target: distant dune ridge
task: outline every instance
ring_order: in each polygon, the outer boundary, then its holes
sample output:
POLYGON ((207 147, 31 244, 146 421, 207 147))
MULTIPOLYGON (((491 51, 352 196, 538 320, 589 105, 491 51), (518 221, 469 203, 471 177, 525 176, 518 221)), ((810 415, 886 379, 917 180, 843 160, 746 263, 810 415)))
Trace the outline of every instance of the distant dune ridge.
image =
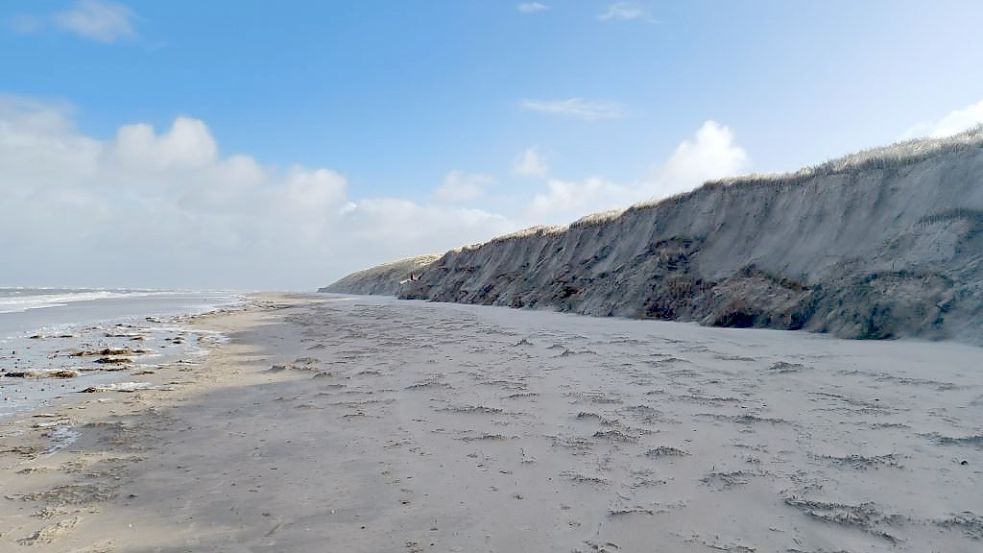
POLYGON ((591 315, 695 321, 705 325, 809 330, 849 338, 921 337, 983 344, 983 126, 949 138, 918 140, 865 151, 785 175, 755 175, 707 183, 697 190, 656 202, 636 205, 624 211, 587 216, 566 227, 537 227, 431 257, 414 258, 351 274, 320 291, 360 294, 392 294, 401 298, 556 310, 591 315))
POLYGON ((346 276, 329 286, 318 290, 320 292, 328 292, 344 290, 358 290, 358 292, 349 292, 365 295, 398 295, 403 284, 415 278, 420 271, 438 259, 440 255, 423 255, 394 261, 346 276))

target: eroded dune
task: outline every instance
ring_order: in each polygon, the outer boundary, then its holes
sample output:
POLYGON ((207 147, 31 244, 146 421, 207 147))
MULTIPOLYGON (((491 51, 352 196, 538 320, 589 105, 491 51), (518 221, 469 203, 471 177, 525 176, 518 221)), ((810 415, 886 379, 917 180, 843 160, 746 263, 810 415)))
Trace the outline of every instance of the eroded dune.
POLYGON ((983 128, 945 139, 917 141, 866 151, 787 175, 754 176, 709 183, 692 192, 652 204, 637 205, 625 211, 588 216, 566 227, 539 227, 450 252, 420 268, 417 280, 406 280, 406 271, 369 270, 351 275, 321 290, 357 294, 395 294, 402 298, 547 309, 594 315, 694 321, 713 326, 803 329, 852 338, 886 338, 906 336, 983 343, 983 167, 983 128))

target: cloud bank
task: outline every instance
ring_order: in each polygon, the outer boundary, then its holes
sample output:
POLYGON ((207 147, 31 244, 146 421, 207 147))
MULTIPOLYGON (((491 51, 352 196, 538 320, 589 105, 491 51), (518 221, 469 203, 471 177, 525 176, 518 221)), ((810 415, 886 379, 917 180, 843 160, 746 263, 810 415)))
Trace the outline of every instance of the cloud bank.
POLYGON ((415 191, 420 200, 397 197, 365 197, 337 169, 318 167, 276 167, 244 154, 226 155, 205 121, 182 115, 163 130, 144 123, 122 125, 108 140, 89 136, 77 129, 68 106, 15 97, 0 97, 0 251, 5 257, 1 285, 51 285, 282 289, 312 289, 348 272, 393 259, 450 249, 537 224, 570 222, 582 216, 688 190, 708 179, 733 175, 748 169, 750 162, 729 128, 709 120, 647 174, 632 182, 617 182, 600 175, 577 178, 555 177, 537 147, 527 148, 511 161, 502 159, 501 176, 452 170, 429 192, 415 191), (475 205, 512 205, 510 213, 494 213, 475 205), (501 186, 509 174, 522 182, 521 188, 501 186))
POLYGON ((144 124, 122 125, 111 140, 101 140, 79 133, 65 108, 16 98, 0 99, 0 191, 5 199, 0 205, 0 250, 5 254, 3 284, 47 285, 160 286, 273 288, 311 288, 344 272, 391 258, 441 250, 486 239, 515 229, 515 222, 479 209, 423 204, 396 198, 351 199, 348 180, 336 170, 318 168, 265 166, 248 155, 224 156, 204 121, 181 116, 165 131, 144 124))

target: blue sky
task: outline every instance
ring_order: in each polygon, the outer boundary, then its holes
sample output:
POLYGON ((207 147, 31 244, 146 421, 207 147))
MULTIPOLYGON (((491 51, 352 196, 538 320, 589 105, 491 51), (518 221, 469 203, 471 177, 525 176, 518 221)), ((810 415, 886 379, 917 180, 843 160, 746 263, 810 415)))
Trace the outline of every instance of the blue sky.
MULTIPOLYGON (((304 266, 308 277, 235 279, 241 285, 307 287, 365 263, 437 249, 537 222, 561 223, 586 213, 696 186, 678 174, 711 177, 746 171, 784 171, 923 131, 957 110, 970 110, 983 99, 983 42, 977 25, 983 20, 983 3, 973 1, 683 2, 612 2, 600 0, 522 2, 485 0, 228 2, 68 0, 8 0, 0 6, 0 94, 8 99, 7 117, 27 111, 55 113, 73 139, 93 140, 109 150, 121 126, 147 123, 161 139, 179 116, 202 123, 218 163, 240 153, 273 174, 259 188, 282 188, 291 171, 327 169, 344 180, 341 204, 324 203, 325 210, 353 212, 363 199, 412 202, 412 209, 454 209, 454 216, 488 215, 491 225, 468 220, 465 231, 442 227, 396 247, 387 236, 363 236, 358 256, 329 249, 311 253, 334 261, 304 266), (699 170, 679 169, 675 156, 688 140, 699 170), (517 171, 518 158, 532 151, 532 166, 517 171), (724 151, 701 154, 705 142, 724 151)), ((74 190, 110 211, 176 193, 165 185, 150 195, 92 191, 97 184, 79 182, 74 190)), ((227 255, 250 255, 249 241, 239 235, 227 255)), ((49 269, 19 275, 20 279, 57 281, 49 269)), ((17 187, 13 173, 0 166, 0 183, 17 187)), ((84 271, 79 278, 89 284, 111 275, 84 271)), ((330 223, 332 240, 351 242, 350 236, 330 223)), ((207 216, 235 227, 233 212, 207 216)), ((148 276, 136 272, 120 278, 130 285, 148 276)), ((100 169, 98 180, 114 180, 122 174, 100 169)), ((179 285, 186 281, 174 275, 154 284, 179 285)), ((398 215, 399 225, 415 225, 413 217, 398 215)), ((211 281, 187 279, 188 285, 213 285, 211 281)))

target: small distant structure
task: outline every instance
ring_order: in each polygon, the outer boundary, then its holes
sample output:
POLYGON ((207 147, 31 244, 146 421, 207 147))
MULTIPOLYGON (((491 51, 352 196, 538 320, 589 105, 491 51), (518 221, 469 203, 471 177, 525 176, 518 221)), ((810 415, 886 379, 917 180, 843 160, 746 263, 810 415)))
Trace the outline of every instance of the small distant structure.
POLYGON ((412 272, 408 275, 408 278, 404 279, 399 282, 400 285, 404 285, 409 282, 414 282, 419 280, 419 276, 416 273, 412 272))

